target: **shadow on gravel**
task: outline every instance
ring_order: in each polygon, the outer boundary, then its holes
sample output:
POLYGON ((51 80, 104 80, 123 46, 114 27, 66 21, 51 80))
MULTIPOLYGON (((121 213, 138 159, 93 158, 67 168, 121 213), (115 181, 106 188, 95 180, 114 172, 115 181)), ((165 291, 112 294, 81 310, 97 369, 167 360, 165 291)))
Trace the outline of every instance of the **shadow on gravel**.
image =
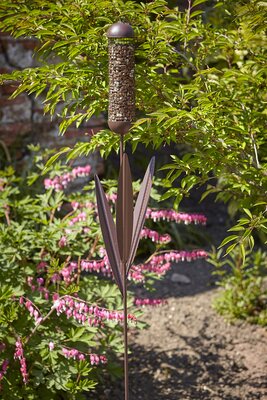
MULTIPOLYGON (((248 374, 241 355, 239 357, 234 349, 229 346, 229 342, 222 333, 218 332, 214 335, 209 331, 209 320, 205 319, 203 325, 199 331, 198 336, 190 337, 176 333, 176 342, 178 347, 168 347, 168 336, 173 333, 165 331, 166 351, 156 347, 145 348, 136 344, 131 345, 130 368, 130 400, 261 400, 267 400, 267 383, 262 371, 252 376, 248 374)), ((123 389, 122 382, 117 383, 105 386, 109 388, 88 399, 109 400, 123 400, 123 389)))
POLYGON ((214 271, 214 267, 205 260, 197 260, 193 262, 182 262, 178 264, 173 264, 171 270, 167 273, 163 279, 154 283, 153 286, 156 290, 153 294, 149 293, 141 286, 134 288, 135 297, 148 297, 163 298, 167 299, 171 297, 177 298, 181 297, 192 296, 215 289, 217 278, 211 273, 214 271), (178 274, 184 276, 189 279, 189 283, 181 283, 173 281, 178 274))
MULTIPOLYGON (((142 346, 132 346, 132 353, 139 356, 132 356, 130 362, 130 400, 218 400, 222 399, 227 400, 246 400, 267 399, 263 395, 262 389, 266 388, 264 377, 255 378, 248 381, 238 376, 245 367, 236 363, 229 357, 224 356, 220 358, 217 353, 218 349, 212 348, 205 342, 205 338, 196 338, 192 339, 183 337, 186 344, 185 348, 175 349, 170 349, 166 352, 159 351, 155 348, 147 351, 142 346), (244 388, 244 384, 248 388, 246 392, 239 392, 239 388, 244 388)), ((110 400, 123 400, 123 386, 117 383, 115 387, 111 386, 103 392, 99 393, 87 399, 110 400)))
POLYGON ((241 372, 243 367, 234 363, 232 359, 225 357, 221 358, 215 353, 203 344, 201 340, 194 340, 192 344, 186 337, 187 344, 191 345, 192 355, 189 349, 180 349, 180 354, 172 354, 171 350, 167 352, 158 352, 155 348, 148 353, 144 353, 144 349, 139 347, 133 349, 135 354, 139 354, 140 359, 133 360, 131 373, 132 391, 132 399, 152 400, 205 400, 209 399, 216 400, 222 399, 229 400, 245 400, 263 399, 262 392, 257 390, 265 387, 265 377, 260 377, 249 381, 237 376, 241 372), (239 387, 244 387, 244 383, 251 388, 245 396, 244 393, 235 394, 239 387), (142 358, 146 358, 146 364, 142 365, 142 358), (201 348, 201 352, 197 351, 201 348))

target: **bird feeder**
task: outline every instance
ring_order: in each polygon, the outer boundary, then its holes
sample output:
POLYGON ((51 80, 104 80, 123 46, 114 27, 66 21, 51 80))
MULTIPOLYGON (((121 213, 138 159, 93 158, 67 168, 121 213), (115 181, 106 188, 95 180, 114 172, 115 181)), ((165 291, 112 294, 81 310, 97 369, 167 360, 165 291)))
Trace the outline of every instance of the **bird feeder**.
POLYGON ((109 41, 109 97, 108 120, 108 124, 111 130, 118 134, 123 135, 128 132, 135 117, 135 78, 134 74, 135 64, 134 50, 135 52, 134 37, 134 32, 131 26, 127 23, 117 22, 110 27, 107 33, 109 41))

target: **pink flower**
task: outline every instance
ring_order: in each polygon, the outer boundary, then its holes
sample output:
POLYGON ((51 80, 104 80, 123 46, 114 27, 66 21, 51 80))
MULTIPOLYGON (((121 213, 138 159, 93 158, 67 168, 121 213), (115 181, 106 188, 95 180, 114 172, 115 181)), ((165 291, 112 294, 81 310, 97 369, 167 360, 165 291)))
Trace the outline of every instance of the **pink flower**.
POLYGON ((158 232, 151 230, 147 228, 143 228, 140 236, 142 238, 150 238, 153 242, 162 243, 167 243, 171 241, 171 238, 169 234, 160 235, 158 232))
POLYGON ((0 373, 0 381, 2 380, 7 371, 8 366, 9 364, 9 360, 7 359, 5 359, 2 364, 1 366, 0 373))
POLYGON ((87 216, 85 212, 82 212, 77 215, 77 216, 73 218, 69 221, 69 225, 71 225, 71 226, 77 223, 81 222, 85 222, 87 218, 87 216))
POLYGON ((76 211, 79 207, 80 209, 80 203, 76 201, 72 201, 71 204, 71 205, 74 211, 75 210, 76 211))
MULTIPOLYGON (((59 272, 65 282, 70 283, 76 278, 77 274, 74 274, 74 273, 77 269, 78 268, 78 264, 75 262, 71 262, 59 272)), ((61 280, 62 279, 58 276, 59 279, 57 280, 61 280)))
POLYGON ((111 194, 106 195, 108 201, 112 201, 110 202, 115 203, 117 199, 117 194, 115 193, 111 194))
POLYGON ((6 344, 2 342, 0 342, 0 352, 3 352, 6 348, 6 344))
MULTIPOLYGON (((72 317, 79 323, 83 325, 87 324, 90 326, 97 326, 101 325, 105 321, 113 321, 120 324, 124 319, 124 314, 120 311, 108 310, 98 306, 89 305, 80 299, 74 299, 67 295, 62 298, 55 298, 53 306, 57 313, 57 315, 64 313, 68 319, 69 318, 72 317)), ((134 315, 128 314, 128 321, 136 323, 136 318, 134 315)))
POLYGON ((40 272, 44 271, 47 267, 47 263, 43 261, 41 261, 37 266, 37 271, 40 272))
POLYGON ((56 274, 53 274, 51 278, 50 277, 51 282, 55 283, 62 280, 61 279, 61 278, 59 274, 58 273, 54 273, 56 274))
POLYGON ((44 283, 44 278, 41 277, 36 279, 39 286, 42 286, 44 283))
POLYGON ((72 209, 76 211, 76 210, 85 208, 87 209, 91 209, 96 207, 95 203, 89 202, 87 202, 83 204, 76 201, 72 201, 71 203, 72 209))
POLYGON ((5 180, 1 178, 0 179, 0 191, 3 191, 4 189, 5 184, 5 180))
POLYGON ((112 271, 110 265, 109 265, 107 257, 103 258, 105 259, 99 260, 90 261, 82 260, 81 263, 81 268, 83 271, 92 272, 100 272, 104 275, 109 277, 112 276, 112 271))
POLYGON ((55 190, 56 191, 61 191, 65 189, 69 183, 75 180, 76 178, 81 177, 89 176, 91 171, 91 166, 87 165, 83 167, 81 166, 75 168, 70 172, 62 174, 64 175, 57 176, 53 179, 48 178, 44 180, 44 185, 46 189, 50 189, 51 188, 55 190))
POLYGON ((20 363, 20 369, 24 384, 27 384, 28 380, 28 375, 27 371, 26 360, 24 356, 24 353, 22 343, 20 337, 16 342, 15 346, 16 346, 14 355, 14 359, 18 359, 20 363))
POLYGON ((67 240, 66 236, 62 236, 59 241, 58 244, 60 248, 65 247, 67 244, 67 240))
POLYGON ((42 318, 39 312, 30 300, 26 300, 24 303, 24 299, 21 297, 19 301, 21 305, 24 305, 27 309, 32 317, 34 318, 36 326, 37 325, 38 325, 42 322, 42 318))
POLYGON ((135 305, 139 307, 142 306, 155 306, 164 305, 168 303, 167 300, 163 299, 150 299, 146 298, 148 299, 135 299, 135 305))
MULTIPOLYGON (((64 347, 63 346, 62 351, 63 355, 68 359, 71 359, 78 360, 82 361, 86 359, 86 355, 85 354, 80 352, 76 349, 68 349, 64 347)), ((103 364, 107 362, 107 358, 103 355, 91 354, 88 356, 90 361, 91 365, 98 365, 101 363, 103 364)))
POLYGON ((207 258, 208 255, 206 251, 202 250, 195 250, 191 251, 170 251, 163 253, 159 255, 156 255, 150 260, 149 265, 155 265, 162 264, 166 262, 171 262, 190 261, 195 260, 201 258, 207 258))
POLYGON ((55 344, 54 346, 54 342, 50 341, 52 342, 49 342, 48 347, 49 345, 49 349, 50 351, 54 350, 55 344))
POLYGON ((27 278, 27 283, 28 285, 31 289, 33 292, 35 289, 35 285, 33 285, 33 280, 34 278, 30 276, 28 277, 27 278))
MULTIPOLYGON (((171 267, 171 262, 192 261, 201 258, 207 258, 207 252, 198 249, 191 251, 167 251, 161 254, 153 256, 151 260, 148 263, 136 265, 132 265, 129 272, 128 279, 135 282, 140 282, 144 281, 146 277, 145 275, 148 271, 159 275, 164 275, 171 267)), ((105 249, 101 248, 99 252, 103 258, 99 260, 95 260, 89 261, 85 260, 81 260, 81 270, 88 272, 95 272, 103 274, 104 276, 113 277, 113 273, 106 255, 105 249)))
POLYGON ((155 222, 161 220, 173 221, 177 223, 191 224, 192 223, 197 224, 201 224, 205 225, 207 220, 207 219, 204 215, 200 214, 189 214, 185 213, 177 212, 174 210, 153 210, 149 208, 148 207, 146 214, 146 218, 150 218, 151 219, 155 222))

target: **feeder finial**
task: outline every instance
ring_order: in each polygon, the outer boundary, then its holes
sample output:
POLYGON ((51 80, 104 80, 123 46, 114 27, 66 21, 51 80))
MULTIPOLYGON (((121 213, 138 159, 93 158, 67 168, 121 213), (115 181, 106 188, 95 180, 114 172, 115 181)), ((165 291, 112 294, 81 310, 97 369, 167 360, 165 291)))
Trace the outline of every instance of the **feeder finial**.
POLYGON ((133 38, 134 36, 134 31, 131 25, 127 23, 119 22, 112 24, 111 26, 108 30, 107 33, 107 37, 110 38, 133 38))

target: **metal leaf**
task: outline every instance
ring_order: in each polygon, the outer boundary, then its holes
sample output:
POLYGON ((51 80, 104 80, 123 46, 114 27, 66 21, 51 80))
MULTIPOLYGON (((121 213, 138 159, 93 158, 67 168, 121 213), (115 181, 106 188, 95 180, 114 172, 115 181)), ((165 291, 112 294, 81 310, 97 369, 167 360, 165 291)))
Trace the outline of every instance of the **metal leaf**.
POLYGON ((118 185, 116 208, 116 223, 117 237, 120 256, 122 263, 126 263, 130 254, 132 237, 133 229, 133 194, 131 173, 127 154, 125 152, 123 155, 120 171, 118 185))
POLYGON ((127 265, 127 271, 129 272, 130 267, 135 257, 140 238, 140 234, 144 224, 147 207, 148 202, 152 185, 152 181, 154 172, 155 164, 155 157, 153 157, 150 162, 147 168, 143 181, 141 185, 140 190, 135 206, 134 210, 133 227, 133 234, 131 247, 131 251, 127 265))
POLYGON ((99 179, 97 175, 95 175, 96 194, 99 219, 104 242, 109 262, 113 272, 115 280, 122 294, 123 291, 122 278, 120 272, 120 260, 117 240, 115 224, 102 186, 99 179))

